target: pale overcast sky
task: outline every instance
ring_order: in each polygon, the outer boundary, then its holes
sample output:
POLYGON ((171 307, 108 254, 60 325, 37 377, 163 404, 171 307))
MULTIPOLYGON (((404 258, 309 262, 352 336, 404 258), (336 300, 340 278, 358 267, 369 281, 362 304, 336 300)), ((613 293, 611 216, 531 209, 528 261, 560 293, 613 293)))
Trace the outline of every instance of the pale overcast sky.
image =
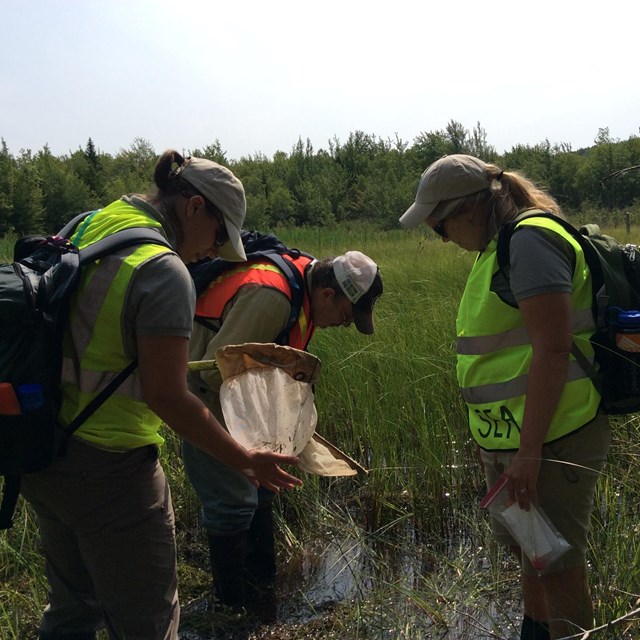
POLYGON ((421 132, 443 130, 452 118, 471 130, 479 121, 499 153, 517 144, 568 143, 575 149, 592 145, 599 128, 608 127, 613 138, 624 139, 640 133, 640 57, 638 46, 639 0, 592 2, 588 0, 483 1, 271 0, 0 0, 0 134, 14 155, 22 149, 40 150, 46 143, 56 156, 84 147, 90 136, 99 150, 113 155, 140 137, 149 140, 158 154, 171 146, 180 150, 206 146, 218 139, 230 160, 258 152, 270 157, 279 149, 288 153, 300 137, 325 150, 334 136, 343 141, 357 129, 384 139, 397 136, 410 144, 421 132))

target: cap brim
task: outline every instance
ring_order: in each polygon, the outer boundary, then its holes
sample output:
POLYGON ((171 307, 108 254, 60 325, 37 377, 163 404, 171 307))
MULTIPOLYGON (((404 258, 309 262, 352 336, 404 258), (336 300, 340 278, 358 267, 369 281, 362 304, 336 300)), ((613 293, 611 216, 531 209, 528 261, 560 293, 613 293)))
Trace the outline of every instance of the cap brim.
POLYGON ((227 231, 229 239, 218 251, 218 257, 228 261, 237 262, 242 262, 247 260, 243 244, 241 238, 240 230, 231 222, 225 217, 225 227, 227 231))
POLYGON ((369 311, 360 308, 353 304, 353 320, 356 327, 359 332, 366 335, 370 335, 374 333, 373 310, 369 311))
POLYGON ((401 224, 409 228, 413 228, 418 226, 425 221, 432 213, 438 203, 432 204, 420 204, 415 201, 399 219, 401 224))
POLYGON ((383 283, 379 272, 377 272, 373 282, 366 294, 362 298, 352 305, 353 320, 355 325, 359 332, 369 335, 374 333, 374 325, 373 314, 376 303, 383 292, 383 283))

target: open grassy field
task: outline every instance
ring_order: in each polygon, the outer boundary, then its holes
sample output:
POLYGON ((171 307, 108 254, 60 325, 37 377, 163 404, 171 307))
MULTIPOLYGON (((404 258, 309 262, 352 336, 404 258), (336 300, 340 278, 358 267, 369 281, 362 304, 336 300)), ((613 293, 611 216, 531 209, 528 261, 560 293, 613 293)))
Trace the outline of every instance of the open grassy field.
MULTIPOLYGON (((518 635, 520 606, 516 563, 492 542, 485 514, 477 506, 486 489, 467 430, 464 408, 455 383, 454 324, 457 305, 473 256, 450 244, 443 244, 422 232, 386 231, 357 226, 351 229, 282 229, 277 234, 290 245, 322 257, 358 248, 379 262, 386 289, 376 309, 376 334, 361 336, 356 330, 332 329, 318 331, 309 349, 321 358, 324 368, 316 390, 320 433, 370 469, 365 477, 331 479, 306 476, 304 488, 280 496, 277 502, 278 551, 281 568, 281 623, 269 629, 231 637, 207 614, 202 600, 210 588, 204 535, 199 523, 199 506, 181 468, 178 442, 169 432, 162 456, 171 484, 176 512, 184 638, 312 638, 441 639, 510 638, 518 635)), ((640 422, 637 415, 616 420, 610 460, 599 487, 592 531, 591 571, 598 625, 618 618, 637 607, 640 596, 640 422)), ((34 522, 29 509, 22 504, 13 529, 0 533, 0 637, 8 640, 34 638, 41 609, 46 605, 46 585, 34 522)), ((640 623, 637 617, 595 637, 640 638, 640 623)))

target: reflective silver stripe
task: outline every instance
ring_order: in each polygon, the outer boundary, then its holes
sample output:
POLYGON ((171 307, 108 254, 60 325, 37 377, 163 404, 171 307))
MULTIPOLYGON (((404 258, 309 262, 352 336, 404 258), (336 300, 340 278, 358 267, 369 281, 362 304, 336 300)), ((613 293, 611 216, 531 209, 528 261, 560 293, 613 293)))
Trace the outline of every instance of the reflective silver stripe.
MULTIPOLYGON (((83 370, 78 371, 71 358, 64 358, 62 365, 62 381, 76 386, 82 393, 93 394, 105 388, 113 378, 117 376, 119 372, 103 371, 98 372, 83 370)), ((141 383, 136 369, 118 388, 114 394, 130 397, 143 402, 141 383)))
MULTIPOLYGON (((466 403, 471 404, 481 404, 497 402, 524 395, 525 394, 528 380, 528 375, 523 375, 508 381, 466 388, 461 389, 462 395, 466 403)), ((570 382, 582 379, 587 378, 586 374, 575 360, 571 360, 569 365, 566 382, 570 382)))
MULTIPOLYGON (((520 346, 531 343, 527 330, 523 327, 505 331, 505 332, 483 336, 466 337, 462 336, 457 339, 457 343, 456 350, 459 355, 481 355, 493 352, 504 348, 520 346)), ((591 309, 584 309, 573 312, 573 318, 572 329, 574 333, 578 333, 591 329, 595 330, 595 326, 591 309)))
POLYGON ((493 352, 504 348, 525 345, 531 342, 528 332, 523 326, 518 328, 497 334, 484 336, 464 337, 465 336, 458 337, 457 341, 456 350, 459 355, 479 355, 493 352))
POLYGON ((99 266, 94 273, 90 281, 85 288, 79 304, 75 306, 75 311, 71 319, 71 328, 73 336, 73 340, 77 358, 81 360, 93 337, 93 332, 98 317, 110 288, 120 269, 123 257, 127 257, 139 247, 133 246, 113 254, 121 259, 111 260, 107 257, 102 259, 99 266))

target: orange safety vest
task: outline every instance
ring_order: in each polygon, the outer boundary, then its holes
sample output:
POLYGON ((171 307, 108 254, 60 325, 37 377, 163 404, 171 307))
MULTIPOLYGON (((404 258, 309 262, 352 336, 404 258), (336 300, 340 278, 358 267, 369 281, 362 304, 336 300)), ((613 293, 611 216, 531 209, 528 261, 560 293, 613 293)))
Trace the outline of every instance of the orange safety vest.
MULTIPOLYGON (((228 302, 235 296, 242 286, 250 284, 273 288, 281 292, 291 301, 291 289, 286 277, 274 264, 268 261, 256 260, 251 260, 223 273, 212 281, 205 292, 196 300, 196 316, 217 320, 221 321, 224 310, 228 302)), ((305 350, 315 331, 315 327, 311 319, 311 301, 306 287, 304 287, 303 304, 297 319, 282 342, 296 349, 305 350)), ((284 253, 283 258, 291 262, 294 267, 300 271, 304 283, 305 280, 305 269, 312 262, 312 258, 302 255, 297 258, 284 253)))

